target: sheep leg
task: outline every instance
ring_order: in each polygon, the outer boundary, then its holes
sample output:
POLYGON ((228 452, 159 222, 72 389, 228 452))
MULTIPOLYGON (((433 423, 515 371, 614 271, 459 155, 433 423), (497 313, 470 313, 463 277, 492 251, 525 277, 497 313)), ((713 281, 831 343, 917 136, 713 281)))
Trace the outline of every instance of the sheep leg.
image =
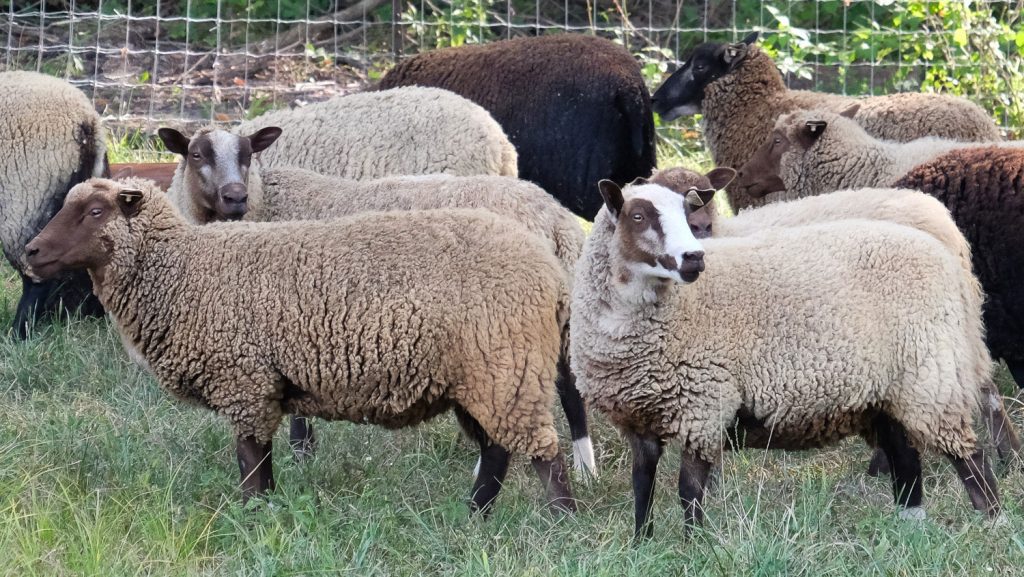
POLYGON ((576 469, 595 477, 597 473, 596 464, 593 447, 588 431, 587 417, 583 400, 575 384, 575 378, 570 369, 568 361, 563 354, 558 363, 558 377, 556 381, 556 387, 564 413, 565 413, 573 443, 573 464, 576 469))
POLYGON ((1004 359, 1011 375, 1019 388, 1024 389, 1024 361, 1020 360, 1014 360, 1004 359))
POLYGON ((511 454, 503 447, 495 443, 472 416, 460 409, 456 409, 456 416, 465 433, 479 443, 481 453, 478 466, 478 470, 473 486, 470 507, 472 513, 481 512, 486 517, 490 512, 492 504, 500 490, 510 462, 511 454))
POLYGON ((293 451, 293 455, 298 462, 314 455, 316 448, 316 440, 313 427, 310 418, 296 415, 292 415, 290 419, 290 432, 289 443, 293 451))
POLYGON ((626 436, 631 446, 633 457, 632 480, 635 503, 635 526, 634 539, 639 540, 653 537, 652 507, 657 466, 663 451, 663 444, 660 439, 652 437, 643 437, 635 433, 627 432, 626 436))
POLYGON ((243 503, 251 498, 275 489, 272 467, 272 442, 261 444, 253 437, 249 436, 242 438, 238 438, 236 442, 236 451, 240 472, 243 497, 243 503))
POLYGON ((992 384, 986 392, 988 398, 985 403, 985 420, 991 437, 996 447, 998 456, 1003 465, 1008 467, 1012 465, 1015 456, 1020 452, 1021 442, 1015 430, 1006 413, 1002 398, 992 384))
POLYGON ((22 282, 22 294, 17 306, 13 323, 14 335, 17 340, 26 340, 29 335, 29 327, 39 320, 44 316, 46 304, 58 281, 48 281, 40 283, 33 282, 28 276, 21 274, 22 282))
POLYGON ((559 452, 554 458, 549 460, 536 457, 530 460, 545 489, 549 506, 554 513, 574 513, 577 508, 568 483, 568 475, 562 454, 559 452))
POLYGON ((876 448, 873 454, 867 471, 867 475, 873 477, 878 477, 882 475, 891 473, 890 469, 888 456, 886 455, 884 450, 880 448, 876 448))
POLYGON ((1001 507, 997 484, 984 452, 979 449, 966 458, 958 457, 947 453, 947 458, 951 461, 963 483, 974 508, 990 517, 994 517, 999 514, 1001 507))
POLYGON ((678 489, 680 501, 684 512, 684 522, 687 527, 694 527, 702 523, 704 515, 702 503, 706 490, 712 467, 712 463, 701 458, 690 452, 684 451, 681 460, 678 489))
POLYGON ((891 477, 895 503, 905 509, 900 515, 907 518, 921 518, 923 513, 921 508, 923 495, 923 477, 919 452, 910 444, 905 428, 885 413, 881 413, 875 419, 874 427, 880 447, 879 450, 886 458, 891 477))

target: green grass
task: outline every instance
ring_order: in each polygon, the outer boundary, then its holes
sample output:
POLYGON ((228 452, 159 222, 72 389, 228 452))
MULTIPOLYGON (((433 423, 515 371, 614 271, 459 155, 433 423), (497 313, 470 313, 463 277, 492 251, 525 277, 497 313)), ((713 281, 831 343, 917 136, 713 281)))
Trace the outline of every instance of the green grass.
MULTIPOLYGON (((345 423, 320 424, 321 452, 308 464, 295 464, 287 449, 284 426, 276 440, 275 465, 279 489, 261 507, 240 506, 232 436, 226 424, 205 410, 175 401, 125 357, 115 331, 103 320, 75 320, 46 327, 26 344, 0 337, 0 573, 12 575, 615 575, 1010 575, 1024 565, 1021 473, 1012 473, 1001 480, 1008 523, 996 527, 974 514, 950 466, 934 456, 926 459, 926 500, 930 520, 918 524, 897 520, 886 482, 863 475, 868 453, 860 442, 850 441, 829 450, 794 453, 750 451, 727 455, 708 501, 708 524, 687 540, 680 528, 680 511, 674 493, 678 456, 671 450, 660 468, 655 540, 636 548, 631 546, 632 510, 628 450, 605 420, 592 415, 602 478, 573 486, 583 505, 576 517, 557 520, 542 507, 540 485, 525 459, 516 459, 490 520, 469 518, 466 506, 475 454, 448 416, 415 429, 393 432, 345 423)), ((9 326, 20 287, 12 270, 0 267, 0 326, 9 326)), ((1005 373, 999 374, 1003 390, 1013 390, 1005 373)))

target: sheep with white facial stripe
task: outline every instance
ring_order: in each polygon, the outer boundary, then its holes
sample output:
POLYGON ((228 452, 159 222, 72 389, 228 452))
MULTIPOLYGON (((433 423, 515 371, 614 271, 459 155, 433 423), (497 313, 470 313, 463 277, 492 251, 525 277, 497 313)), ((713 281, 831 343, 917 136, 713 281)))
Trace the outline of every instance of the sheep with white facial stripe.
MULTIPOLYGON (((585 236, 576 217, 537 185, 511 177, 483 175, 477 176, 426 175, 390 177, 363 181, 324 175, 298 168, 263 169, 252 157, 253 152, 263 151, 277 140, 282 131, 272 127, 263 129, 247 137, 212 128, 200 130, 191 140, 171 129, 162 128, 159 133, 169 148, 182 155, 174 187, 168 192, 174 204, 193 224, 206 224, 218 221, 243 219, 257 222, 337 218, 372 211, 418 210, 448 208, 481 208, 518 222, 547 242, 571 279, 585 236)), ((573 455, 576 468, 593 476, 597 474, 596 462, 589 434, 585 407, 563 356, 560 360, 557 388, 573 440, 573 455)), ((315 443, 312 425, 305 419, 293 418, 291 422, 292 443, 298 455, 304 456, 313 452, 315 443)))
POLYGON ((578 385, 591 406, 605 413, 632 443, 637 538, 653 534, 649 522, 656 466, 666 443, 674 440, 683 446, 679 491, 688 524, 700 521, 706 480, 729 438, 744 438, 744 446, 800 449, 825 445, 859 433, 892 455, 895 498, 909 516, 921 515, 921 467, 917 450, 934 449, 951 459, 976 509, 995 516, 1000 508, 996 482, 973 431, 983 380, 992 376, 980 329, 980 307, 968 310, 975 284, 954 254, 935 238, 916 229, 880 221, 853 220, 761 231, 741 238, 694 239, 682 214, 687 210, 683 196, 657 190, 656 184, 621 189, 607 181, 600 187, 607 206, 599 213, 576 270, 573 299, 571 358, 578 385), (677 274, 670 270, 679 249, 691 254, 677 274))

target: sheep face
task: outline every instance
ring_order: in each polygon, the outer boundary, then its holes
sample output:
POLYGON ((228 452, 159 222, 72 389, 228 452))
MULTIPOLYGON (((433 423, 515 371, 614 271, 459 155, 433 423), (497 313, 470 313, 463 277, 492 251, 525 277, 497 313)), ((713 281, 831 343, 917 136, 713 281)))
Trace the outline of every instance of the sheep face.
POLYGON ((186 194, 191 195, 196 205, 205 210, 213 221, 241 219, 248 210, 248 178, 252 155, 266 149, 279 137, 282 131, 276 127, 266 127, 249 136, 239 136, 220 129, 201 130, 189 139, 176 130, 165 128, 159 129, 159 134, 169 151, 182 155, 184 166, 183 184, 186 194))
POLYGON ((629 280, 673 281, 683 283, 694 282, 704 269, 703 248, 691 231, 687 223, 687 213, 709 202, 714 191, 690 191, 685 196, 662 186, 644 183, 627 186, 628 199, 614 182, 603 180, 598 185, 615 227, 613 242, 629 280))
MULTIPOLYGON (((708 190, 712 192, 725 188, 735 177, 736 172, 730 168, 724 167, 716 168, 705 174, 701 174, 681 167, 677 167, 657 171, 648 182, 665 187, 679 194, 686 196, 692 191, 701 195, 707 195, 708 190)), ((713 226, 715 206, 707 201, 704 205, 688 210, 687 219, 691 232, 697 239, 710 238, 713 233, 713 226)))
POLYGON ((793 142, 781 128, 775 128, 765 143, 758 148, 750 159, 740 168, 737 178, 737 187, 746 194, 754 198, 761 198, 771 193, 785 190, 786 188, 781 176, 781 162, 783 155, 793 147, 793 142))
POLYGON ((652 109, 661 116, 662 120, 667 122, 684 115, 696 114, 700 112, 705 88, 711 83, 734 70, 747 54, 748 47, 757 40, 758 32, 747 36, 742 42, 729 44, 705 43, 698 46, 688 55, 682 66, 671 75, 655 92, 652 97, 652 109))
POLYGON ((95 269, 105 266, 110 262, 113 242, 109 229, 113 220, 135 216, 144 196, 141 190, 126 187, 105 179, 91 179, 74 187, 69 193, 62 208, 34 239, 26 247, 26 261, 30 275, 40 281, 53 278, 71 269, 95 269))

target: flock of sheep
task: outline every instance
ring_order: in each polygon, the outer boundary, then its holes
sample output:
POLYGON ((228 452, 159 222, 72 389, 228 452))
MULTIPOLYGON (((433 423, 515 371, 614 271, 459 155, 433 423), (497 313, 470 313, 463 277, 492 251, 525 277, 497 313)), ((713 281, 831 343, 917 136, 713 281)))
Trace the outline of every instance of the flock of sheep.
POLYGON ((740 447, 811 448, 858 434, 877 450, 870 471, 889 471, 901 516, 922 518, 921 452, 936 451, 951 460, 975 509, 993 517, 1002 509, 996 480, 976 428, 980 417, 1000 458, 1012 463, 1021 447, 992 380, 994 357, 1004 360, 1019 385, 1024 379, 1024 147, 1001 140, 991 117, 969 101, 941 95, 903 94, 858 99, 789 89, 752 34, 740 42, 700 44, 651 97, 631 54, 609 40, 566 33, 435 51, 410 58, 389 71, 377 89, 295 109, 272 112, 229 130, 208 126, 189 136, 168 127, 158 132, 168 150, 182 156, 170 175, 158 167, 111 168, 105 161, 102 124, 84 94, 62 81, 30 72, 1 73, 0 243, 24 281, 13 332, 27 339, 34 324, 65 309, 110 316, 129 354, 173 394, 215 411, 233 426, 244 497, 274 489, 270 442, 285 414, 291 416, 290 444, 300 458, 316 452, 312 417, 405 428, 450 410, 480 450, 469 506, 487 512, 501 487, 512 453, 528 454, 555 512, 577 508, 551 413, 556 392, 569 424, 575 466, 588 476, 598 474, 585 408, 595 409, 616 426, 632 448, 636 536, 650 536, 655 468, 670 441, 682 451, 679 494, 687 523, 700 522, 710 473, 724 451, 740 447), (700 112, 707 146, 719 167, 703 174, 682 168, 655 169, 654 111, 664 120, 700 112), (719 215, 713 196, 724 188, 736 217, 719 215), (588 237, 576 216, 594 220, 588 237))

